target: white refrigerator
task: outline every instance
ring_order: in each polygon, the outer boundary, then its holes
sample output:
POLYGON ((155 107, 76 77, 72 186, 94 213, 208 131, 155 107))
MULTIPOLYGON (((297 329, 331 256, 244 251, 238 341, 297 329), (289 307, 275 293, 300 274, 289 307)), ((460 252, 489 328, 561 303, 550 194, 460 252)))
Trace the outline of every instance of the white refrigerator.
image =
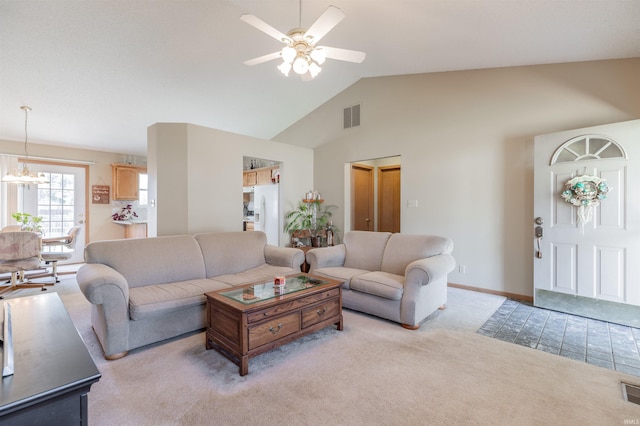
POLYGON ((279 246, 280 227, 279 190, 279 184, 273 184, 269 185, 258 185, 254 187, 254 230, 266 232, 267 237, 267 243, 275 246, 279 246))

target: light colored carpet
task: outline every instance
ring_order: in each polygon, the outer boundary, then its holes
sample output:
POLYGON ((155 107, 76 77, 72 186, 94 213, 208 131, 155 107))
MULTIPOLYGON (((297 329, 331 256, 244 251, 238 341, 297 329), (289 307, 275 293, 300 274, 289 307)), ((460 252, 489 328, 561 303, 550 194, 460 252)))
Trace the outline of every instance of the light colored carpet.
POLYGON ((132 352, 121 360, 106 362, 90 325, 89 306, 72 279, 65 279, 56 288, 102 373, 102 378, 93 386, 89 395, 89 420, 92 425, 235 425, 255 424, 314 425, 320 424, 357 425, 531 424, 580 424, 590 425, 635 424, 640 420, 640 406, 624 401, 620 381, 638 384, 639 378, 482 336, 475 332, 505 299, 500 297, 451 288, 447 309, 434 315, 417 331, 405 330, 396 324, 346 310, 343 332, 328 328, 250 360, 248 376, 240 377, 236 366, 214 351, 204 350, 204 333, 197 333, 132 352))

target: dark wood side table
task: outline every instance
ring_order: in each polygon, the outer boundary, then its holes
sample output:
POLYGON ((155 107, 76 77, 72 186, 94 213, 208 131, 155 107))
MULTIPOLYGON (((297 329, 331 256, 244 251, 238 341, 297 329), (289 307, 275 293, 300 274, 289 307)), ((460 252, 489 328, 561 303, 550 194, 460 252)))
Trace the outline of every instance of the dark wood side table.
POLYGON ((304 262, 301 266, 301 271, 307 273, 309 272, 309 268, 310 266, 306 260, 306 253, 311 249, 315 247, 307 246, 302 246, 297 248, 301 249, 304 253, 305 257, 305 261, 304 262))
POLYGON ((98 381, 101 375, 57 293, 48 293, 34 296, 22 297, 6 300, 11 306, 14 353, 14 374, 3 378, 0 390, 0 424, 5 425, 49 424, 80 425, 88 425, 88 393, 92 384, 98 381))

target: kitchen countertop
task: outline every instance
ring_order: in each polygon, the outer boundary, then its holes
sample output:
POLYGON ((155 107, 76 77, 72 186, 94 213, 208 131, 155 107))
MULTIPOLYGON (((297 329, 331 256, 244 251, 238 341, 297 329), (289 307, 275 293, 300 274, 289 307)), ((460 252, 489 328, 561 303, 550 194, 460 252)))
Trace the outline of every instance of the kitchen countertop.
POLYGON ((147 224, 148 221, 146 220, 129 220, 125 221, 113 221, 113 223, 123 225, 143 224, 147 224))

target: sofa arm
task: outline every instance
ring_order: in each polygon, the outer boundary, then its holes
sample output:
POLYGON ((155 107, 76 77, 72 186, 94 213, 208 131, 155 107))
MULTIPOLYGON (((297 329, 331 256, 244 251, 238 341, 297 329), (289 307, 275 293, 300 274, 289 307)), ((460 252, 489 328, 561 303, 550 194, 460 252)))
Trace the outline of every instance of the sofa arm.
POLYGON ((405 285, 416 285, 421 286, 426 285, 440 278, 444 277, 455 268, 455 260, 450 254, 442 254, 444 255, 439 255, 417 260, 409 264, 405 271, 405 285))
POLYGON ((92 313, 92 325, 102 345, 106 358, 128 351, 129 327, 129 286, 124 276, 109 266, 95 263, 97 264, 84 264, 78 270, 76 277, 77 282, 82 292, 89 302, 93 304, 92 313))
POLYGON ((306 256, 307 263, 309 264, 309 273, 313 273, 315 269, 327 267, 332 267, 343 266, 344 264, 346 253, 346 248, 344 244, 340 244, 338 245, 329 247, 315 248, 307 251, 306 256))
POLYGON ((109 266, 102 264, 84 264, 79 269, 76 277, 79 287, 89 302, 93 304, 122 304, 128 307, 129 293, 129 288, 126 279, 118 272, 109 266))
POLYGON ((269 245, 266 245, 264 250, 265 260, 268 265, 281 266, 289 267, 298 271, 299 271, 302 264, 305 258, 304 253, 302 250, 295 248, 282 247, 269 245))

